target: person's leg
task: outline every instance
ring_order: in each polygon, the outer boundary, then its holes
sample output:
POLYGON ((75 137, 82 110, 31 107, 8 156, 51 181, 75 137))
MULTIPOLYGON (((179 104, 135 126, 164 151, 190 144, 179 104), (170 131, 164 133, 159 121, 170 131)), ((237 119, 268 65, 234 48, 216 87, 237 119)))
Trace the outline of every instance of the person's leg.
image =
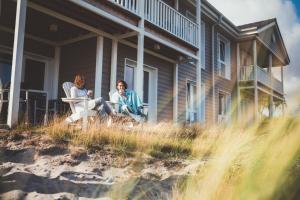
POLYGON ((94 99, 95 103, 95 110, 100 111, 103 109, 105 112, 106 113, 109 115, 113 114, 112 113, 112 110, 108 105, 103 99, 101 96, 100 98, 98 98, 94 99))

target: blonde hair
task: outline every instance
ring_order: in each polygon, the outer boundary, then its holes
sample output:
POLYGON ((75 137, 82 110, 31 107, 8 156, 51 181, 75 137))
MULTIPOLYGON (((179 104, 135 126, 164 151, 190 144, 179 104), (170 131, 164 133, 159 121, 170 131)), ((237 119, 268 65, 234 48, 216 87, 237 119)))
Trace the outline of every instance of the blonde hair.
POLYGON ((78 88, 83 88, 85 84, 85 77, 82 75, 78 75, 80 74, 76 75, 74 81, 74 85, 78 88))

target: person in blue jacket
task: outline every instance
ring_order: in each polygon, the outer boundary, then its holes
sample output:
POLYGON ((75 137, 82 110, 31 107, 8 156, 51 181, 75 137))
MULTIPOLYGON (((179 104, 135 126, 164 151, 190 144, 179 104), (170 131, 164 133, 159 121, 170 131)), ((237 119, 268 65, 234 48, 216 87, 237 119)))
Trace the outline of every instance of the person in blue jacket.
POLYGON ((141 99, 138 96, 135 91, 127 89, 127 83, 123 80, 118 80, 116 85, 117 91, 114 93, 113 93, 111 101, 119 104, 118 112, 121 113, 129 113, 137 115, 142 115, 142 111, 141 111, 143 108, 141 99))

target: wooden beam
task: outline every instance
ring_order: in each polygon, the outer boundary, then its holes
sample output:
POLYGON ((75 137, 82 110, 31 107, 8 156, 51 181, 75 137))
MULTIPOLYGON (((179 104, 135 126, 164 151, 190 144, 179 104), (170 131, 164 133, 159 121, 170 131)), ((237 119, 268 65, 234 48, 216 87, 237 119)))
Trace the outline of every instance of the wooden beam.
POLYGON ((101 97, 102 91, 102 78, 103 60, 103 54, 104 42, 104 38, 102 36, 98 36, 97 39, 96 59, 96 65, 95 82, 95 92, 94 94, 95 98, 101 97))
POLYGON ((57 44, 61 46, 70 44, 84 40, 95 37, 97 37, 97 34, 95 33, 90 33, 74 38, 72 38, 68 40, 63 41, 57 44))
POLYGON ((112 45, 111 62, 111 68, 110 85, 110 92, 114 92, 116 89, 117 73, 117 60, 118 44, 118 40, 114 39, 112 41, 112 45))
POLYGON ((20 98, 20 91, 21 77, 23 58, 23 54, 24 40, 25 32, 26 14, 27 0, 17 0, 16 15, 15 23, 14 40, 13 55, 12 62, 11 81, 10 88, 8 112, 7 121, 7 125, 11 128, 18 123, 19 104, 20 98))
POLYGON ((178 122, 178 70, 179 66, 178 64, 174 64, 173 86, 173 122, 176 123, 178 122))
POLYGON ((199 122, 203 122, 206 120, 201 118, 201 102, 202 96, 201 98, 202 92, 201 93, 202 86, 202 80, 201 76, 202 72, 201 59, 201 31, 201 1, 199 0, 197 0, 196 13, 197 24, 199 24, 199 33, 197 34, 198 46, 196 66, 196 90, 197 98, 196 96, 197 104, 197 121, 199 122))

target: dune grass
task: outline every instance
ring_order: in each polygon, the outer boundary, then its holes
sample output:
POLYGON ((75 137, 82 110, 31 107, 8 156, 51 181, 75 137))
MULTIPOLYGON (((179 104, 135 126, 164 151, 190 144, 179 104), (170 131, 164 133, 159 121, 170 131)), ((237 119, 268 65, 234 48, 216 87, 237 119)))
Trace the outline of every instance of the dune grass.
POLYGON ((114 149, 119 155, 124 156, 132 155, 136 153, 143 153, 159 159, 181 158, 204 162, 205 164, 200 165, 194 174, 181 180, 173 189, 173 199, 250 199, 297 199, 300 194, 299 186, 300 182, 300 119, 295 117, 284 117, 255 123, 250 126, 233 125, 229 126, 201 127, 196 125, 192 126, 183 126, 166 123, 161 123, 153 125, 136 126, 130 129, 122 128, 118 126, 108 127, 104 125, 91 125, 86 132, 62 125, 59 119, 55 121, 50 125, 41 129, 57 142, 63 141, 75 145, 81 145, 89 149, 97 149, 107 145, 114 149))

